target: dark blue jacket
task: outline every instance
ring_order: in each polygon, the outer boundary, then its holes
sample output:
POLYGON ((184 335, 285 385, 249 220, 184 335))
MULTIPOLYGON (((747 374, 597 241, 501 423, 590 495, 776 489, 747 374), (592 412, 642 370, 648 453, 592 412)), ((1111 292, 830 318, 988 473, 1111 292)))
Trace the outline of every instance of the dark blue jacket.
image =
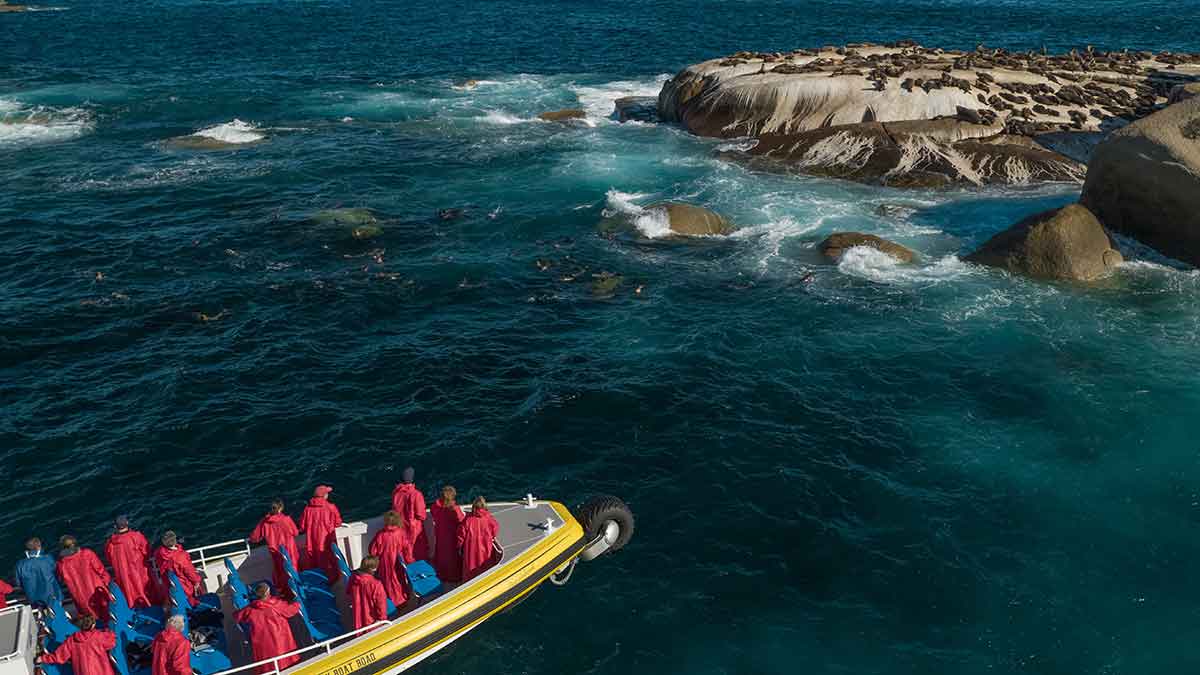
POLYGON ((23 589, 25 596, 32 604, 41 605, 47 605, 51 598, 62 599, 62 594, 56 576, 55 558, 50 554, 44 553, 38 556, 26 558, 17 562, 15 576, 19 586, 23 589))

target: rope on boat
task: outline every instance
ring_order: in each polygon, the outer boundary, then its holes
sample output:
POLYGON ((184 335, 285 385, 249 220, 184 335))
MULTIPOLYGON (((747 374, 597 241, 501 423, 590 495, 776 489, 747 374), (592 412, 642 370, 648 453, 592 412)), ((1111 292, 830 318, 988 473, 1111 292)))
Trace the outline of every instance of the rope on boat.
POLYGON ((557 586, 565 586, 569 581, 578 562, 578 557, 572 559, 568 567, 561 577, 560 577, 558 572, 552 573, 549 579, 551 583, 557 586))

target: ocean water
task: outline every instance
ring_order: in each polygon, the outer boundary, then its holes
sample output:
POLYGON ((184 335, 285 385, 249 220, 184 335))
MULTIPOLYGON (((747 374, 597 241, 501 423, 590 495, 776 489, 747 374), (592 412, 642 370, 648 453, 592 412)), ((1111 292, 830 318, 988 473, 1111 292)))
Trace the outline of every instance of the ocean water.
POLYGON ((297 509, 313 483, 328 482, 348 516, 380 513, 402 466, 412 464, 427 495, 446 482, 496 499, 532 493, 576 503, 595 493, 619 494, 637 511, 638 535, 626 551, 580 568, 568 588, 546 588, 424 665, 420 673, 1176 673, 1200 668, 1200 444, 1200 276, 1125 241, 1129 262, 1113 278, 1089 287, 1031 282, 965 264, 958 257, 1021 216, 1075 200, 1075 186, 916 192, 758 173, 718 157, 723 144, 664 127, 611 120, 614 98, 655 94, 664 78, 689 63, 727 53, 908 37, 946 47, 1199 49, 1200 2, 965 0, 586 3, 502 0, 485 3, 140 0, 122 4, 48 0, 58 11, 0 15, 0 513, 0 570, 9 568, 25 536, 72 533, 98 545, 112 516, 126 512, 149 533, 174 527, 195 545, 248 531, 274 494, 297 509), (680 198, 713 207, 741 225, 737 234, 687 243, 668 241, 645 205, 680 198), (914 267, 856 251, 836 266, 821 262, 814 245, 831 230, 874 231, 920 252, 914 267), (310 216, 324 208, 374 208, 383 231, 368 240, 310 216), (235 144, 227 151, 182 150, 166 140, 194 133, 235 144), (586 124, 538 122, 538 112, 582 106, 586 124))

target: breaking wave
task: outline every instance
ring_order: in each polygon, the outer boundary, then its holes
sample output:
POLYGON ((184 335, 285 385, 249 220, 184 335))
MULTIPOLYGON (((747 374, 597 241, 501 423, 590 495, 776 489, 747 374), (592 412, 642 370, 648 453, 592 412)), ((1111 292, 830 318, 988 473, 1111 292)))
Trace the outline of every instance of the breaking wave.
POLYGON ((0 148, 8 148, 73 140, 94 130, 94 119, 90 112, 82 108, 72 107, 59 109, 41 106, 27 106, 17 101, 0 98, 0 148))
POLYGON ((236 118, 229 122, 203 129, 191 135, 208 138, 225 143, 236 144, 244 144, 257 142, 262 140, 266 137, 255 124, 246 122, 236 118))
POLYGON ((846 250, 838 264, 838 270, 845 274, 878 283, 890 284, 937 283, 960 279, 972 273, 972 268, 956 256, 946 256, 925 264, 903 263, 890 255, 871 247, 859 246, 846 250))

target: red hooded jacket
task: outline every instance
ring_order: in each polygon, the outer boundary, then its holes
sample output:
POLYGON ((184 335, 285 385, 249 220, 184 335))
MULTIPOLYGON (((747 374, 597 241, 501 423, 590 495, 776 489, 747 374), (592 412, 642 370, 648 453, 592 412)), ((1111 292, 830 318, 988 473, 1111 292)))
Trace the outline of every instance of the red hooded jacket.
POLYGON ((458 504, 447 508, 440 497, 429 511, 434 522, 435 548, 433 559, 433 565, 438 576, 442 581, 459 582, 462 578, 462 562, 457 537, 459 525, 466 516, 458 504))
POLYGON ((7 604, 6 595, 10 593, 14 590, 12 586, 0 579, 0 609, 6 608, 7 604))
POLYGON ((407 536, 401 527, 388 525, 379 530, 374 537, 369 548, 370 555, 377 556, 380 560, 380 564, 377 574, 388 596, 397 608, 403 607, 407 599, 406 580, 401 576, 405 573, 399 569, 398 561, 407 540, 407 536))
POLYGON ((464 582, 472 579, 485 571, 493 565, 494 545, 499 529, 498 523, 487 509, 477 509, 467 515, 459 526, 457 541, 462 551, 462 578, 464 582))
POLYGON ((423 494, 411 483, 400 483, 394 489, 392 495, 392 510, 400 515, 407 539, 406 547, 403 552, 406 563, 411 563, 418 559, 424 559, 428 557, 428 544, 424 537, 423 522, 426 517, 426 504, 423 494))
POLYGON ((79 548, 76 553, 60 557, 57 562, 57 573, 67 588, 79 612, 89 613, 101 621, 108 621, 109 594, 107 586, 111 579, 100 559, 90 548, 79 548))
POLYGON ((146 538, 139 532, 127 529, 125 532, 115 533, 110 537, 105 547, 105 555, 111 564, 116 582, 124 594, 131 608, 148 607, 153 604, 154 591, 149 574, 149 564, 150 550, 146 538))
POLYGON ((387 596, 383 584, 372 574, 360 571, 353 574, 347 584, 346 589, 347 596, 353 612, 356 629, 365 627, 378 621, 387 620, 387 596))
POLYGON ((300 519, 299 530, 306 534, 304 557, 301 563, 301 570, 318 568, 324 571, 331 585, 340 578, 340 571, 336 560, 329 547, 329 543, 336 528, 343 524, 342 517, 337 506, 324 497, 312 497, 306 506, 300 519))
POLYGON ((192 675, 192 671, 190 658, 191 652, 191 643, 180 631, 169 625, 156 635, 152 643, 152 675, 192 675))
POLYGON ((291 516, 280 514, 267 514, 257 525, 249 537, 249 542, 256 543, 265 541, 274 561, 273 576, 273 582, 277 590, 283 595, 288 588, 288 577, 282 556, 279 552, 280 548, 285 548, 294 566, 300 564, 295 538, 300 533, 291 516))
POLYGON ((161 546, 154 551, 153 560, 158 571, 160 581, 164 594, 168 594, 169 584, 168 572, 174 572, 179 579, 189 602, 192 606, 196 605, 196 588, 201 582, 201 578, 191 561, 190 556, 185 549, 177 545, 175 548, 171 549, 161 546))
POLYGON ((77 632, 69 636, 53 653, 45 654, 42 658, 42 663, 61 665, 69 662, 75 675, 116 675, 108 652, 116 646, 116 637, 113 631, 98 629, 77 632))
MULTIPOLYGON (((249 626, 249 636, 252 649, 252 656, 255 662, 275 657, 296 650, 297 646, 288 619, 300 613, 300 605, 295 602, 286 602, 276 597, 269 597, 265 599, 256 599, 235 615, 237 623, 249 626)), ((279 670, 283 670, 299 662, 301 657, 294 655, 278 661, 279 670)), ((269 663, 256 668, 256 673, 273 673, 274 669, 269 663)))

